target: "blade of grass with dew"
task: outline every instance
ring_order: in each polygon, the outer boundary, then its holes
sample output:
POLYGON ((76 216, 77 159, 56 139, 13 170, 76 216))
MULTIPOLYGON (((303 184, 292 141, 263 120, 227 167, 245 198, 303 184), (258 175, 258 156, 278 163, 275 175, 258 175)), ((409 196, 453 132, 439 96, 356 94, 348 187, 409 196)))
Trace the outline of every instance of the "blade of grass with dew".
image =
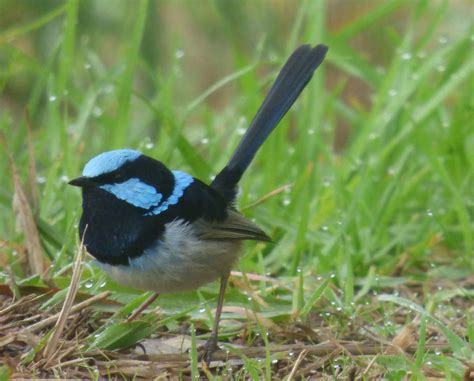
POLYGON ((455 355, 465 359, 470 359, 474 354, 472 347, 457 335, 439 319, 428 313, 425 309, 408 299, 388 294, 383 294, 378 296, 378 300, 383 302, 384 301, 393 303, 410 309, 420 314, 422 317, 427 319, 436 325, 442 332, 444 336, 445 336, 455 355))
POLYGON ((112 141, 115 148, 123 147, 127 141, 127 134, 129 126, 130 101, 132 92, 133 80, 144 30, 147 16, 148 4, 148 0, 140 0, 137 6, 136 19, 131 32, 127 33, 130 37, 125 55, 126 67, 121 79, 119 87, 118 102, 118 114, 116 118, 115 127, 112 141))

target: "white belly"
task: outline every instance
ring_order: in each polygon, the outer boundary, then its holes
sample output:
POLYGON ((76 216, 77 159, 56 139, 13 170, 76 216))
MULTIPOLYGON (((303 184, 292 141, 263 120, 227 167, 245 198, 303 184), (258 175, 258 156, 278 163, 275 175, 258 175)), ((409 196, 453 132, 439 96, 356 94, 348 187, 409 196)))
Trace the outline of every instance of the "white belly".
POLYGON ((105 271, 116 281, 125 285, 145 290, 154 291, 160 293, 170 293, 195 289, 228 273, 238 257, 241 241, 224 241, 200 240, 192 224, 186 224, 181 221, 175 221, 165 225, 166 229, 162 239, 153 246, 145 251, 143 255, 130 260, 130 265, 112 265, 99 263, 100 267, 105 271))

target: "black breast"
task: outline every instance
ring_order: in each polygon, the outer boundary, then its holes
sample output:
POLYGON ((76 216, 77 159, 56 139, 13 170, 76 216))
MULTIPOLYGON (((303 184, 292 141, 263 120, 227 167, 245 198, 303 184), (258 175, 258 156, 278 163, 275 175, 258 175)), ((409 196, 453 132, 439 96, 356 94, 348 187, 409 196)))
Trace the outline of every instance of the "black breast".
POLYGON ((122 264, 128 265, 129 258, 138 256, 164 233, 164 225, 156 218, 147 218, 143 217, 145 210, 129 204, 118 199, 106 191, 99 188, 83 189, 83 214, 80 221, 80 237, 84 237, 84 244, 88 252, 101 262, 115 265, 122 264))

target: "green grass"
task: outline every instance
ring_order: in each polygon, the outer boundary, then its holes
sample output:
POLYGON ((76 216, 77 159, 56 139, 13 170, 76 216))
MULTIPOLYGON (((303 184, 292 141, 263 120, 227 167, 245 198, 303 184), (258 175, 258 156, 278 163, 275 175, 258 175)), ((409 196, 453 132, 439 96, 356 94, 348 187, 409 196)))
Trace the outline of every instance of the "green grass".
MULTIPOLYGON (((274 239, 274 244, 248 243, 236 270, 251 274, 269 275, 282 281, 277 287, 263 277, 258 281, 240 280, 263 299, 264 305, 238 286, 228 289, 225 305, 257 312, 282 328, 318 315, 335 338, 345 337, 348 322, 364 321, 371 334, 389 342, 412 317, 422 317, 419 327, 420 340, 414 356, 380 355, 375 366, 387 379, 398 380, 410 374, 420 380, 427 376, 426 366, 455 379, 462 379, 464 362, 472 359, 472 290, 461 284, 473 274, 474 224, 474 92, 473 26, 463 21, 469 4, 394 1, 376 2, 336 28, 326 16, 337 11, 331 2, 301 1, 289 23, 270 3, 232 3, 232 12, 217 1, 207 1, 207 12, 192 2, 171 6, 178 15, 161 3, 142 1, 135 3, 117 2, 115 13, 98 22, 102 5, 70 0, 58 6, 24 1, 22 7, 30 12, 19 21, 13 12, 3 17, 6 28, 0 31, 0 125, 25 184, 28 174, 27 131, 24 110, 31 115, 40 198, 39 228, 44 251, 51 265, 46 281, 67 289, 73 257, 78 245, 76 227, 80 212, 80 193, 65 183, 80 173, 85 162, 102 151, 120 147, 137 148, 173 167, 182 169, 207 182, 224 166, 286 57, 299 43, 326 43, 330 53, 297 104, 265 144, 241 182, 239 207, 274 239), (449 350, 439 355, 424 348, 433 328, 446 338, 449 350), (172 22, 189 23, 191 30, 167 31, 172 22), (179 18, 163 26, 153 23, 160 14, 179 18), (421 286, 422 292, 403 293, 413 282, 421 286), (289 183, 283 191, 257 202, 267 194, 289 183), (401 309, 407 314, 406 322, 395 321, 401 309), (278 21, 286 20, 278 31, 270 28, 278 21), (249 17, 237 22, 239 14, 249 17)), ((187 328, 193 338, 191 375, 197 375, 195 340, 208 334, 218 287, 214 283, 195 292, 161 297, 154 305, 160 306, 160 317, 150 314, 135 324, 124 323, 124 317, 149 295, 114 284, 87 259, 81 281, 81 291, 90 295, 110 289, 113 300, 124 304, 96 308, 107 316, 95 327, 89 343, 92 347, 121 348, 150 335, 158 320, 159 334, 187 328)), ((25 239, 15 228, 15 214, 11 207, 13 188, 6 154, 0 152, 0 172, 4 174, 0 194, 0 282, 5 285, 13 275, 18 286, 47 284, 37 276, 29 276, 21 260, 25 239)), ((221 338, 234 342, 243 326, 248 329, 243 345, 268 345, 294 342, 274 335, 267 324, 251 322, 239 313, 224 313, 233 319, 222 326, 221 338)), ((245 367, 234 371, 240 377, 270 379, 276 360, 269 351, 262 361, 242 355, 245 367)), ((326 375, 340 367, 346 375, 351 364, 363 370, 371 358, 354 359, 342 354, 325 365, 326 375)), ((43 303, 45 311, 62 304, 64 291, 43 303)))

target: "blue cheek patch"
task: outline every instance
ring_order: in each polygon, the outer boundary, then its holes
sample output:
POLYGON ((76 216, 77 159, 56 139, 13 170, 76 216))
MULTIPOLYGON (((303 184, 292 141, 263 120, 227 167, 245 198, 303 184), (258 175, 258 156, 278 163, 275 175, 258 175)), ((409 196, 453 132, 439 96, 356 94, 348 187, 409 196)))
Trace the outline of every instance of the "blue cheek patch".
POLYGON ((127 149, 121 149, 117 150, 105 152, 95 157, 88 162, 85 166, 83 170, 82 175, 88 177, 95 177, 107 173, 109 173, 121 167, 125 163, 129 161, 133 161, 143 155, 138 151, 127 149))
POLYGON ((122 183, 102 185, 100 188, 105 190, 110 193, 111 193, 119 199, 123 200, 130 204, 144 209, 148 209, 159 204, 163 197, 154 187, 142 182, 137 178, 132 178, 127 181, 122 183))
POLYGON ((152 215, 158 215, 163 212, 167 210, 171 206, 177 204, 179 200, 183 195, 184 191, 194 180, 192 176, 184 172, 178 171, 172 171, 175 178, 175 185, 172 194, 164 201, 157 207, 153 209, 145 215, 151 216, 152 215))

